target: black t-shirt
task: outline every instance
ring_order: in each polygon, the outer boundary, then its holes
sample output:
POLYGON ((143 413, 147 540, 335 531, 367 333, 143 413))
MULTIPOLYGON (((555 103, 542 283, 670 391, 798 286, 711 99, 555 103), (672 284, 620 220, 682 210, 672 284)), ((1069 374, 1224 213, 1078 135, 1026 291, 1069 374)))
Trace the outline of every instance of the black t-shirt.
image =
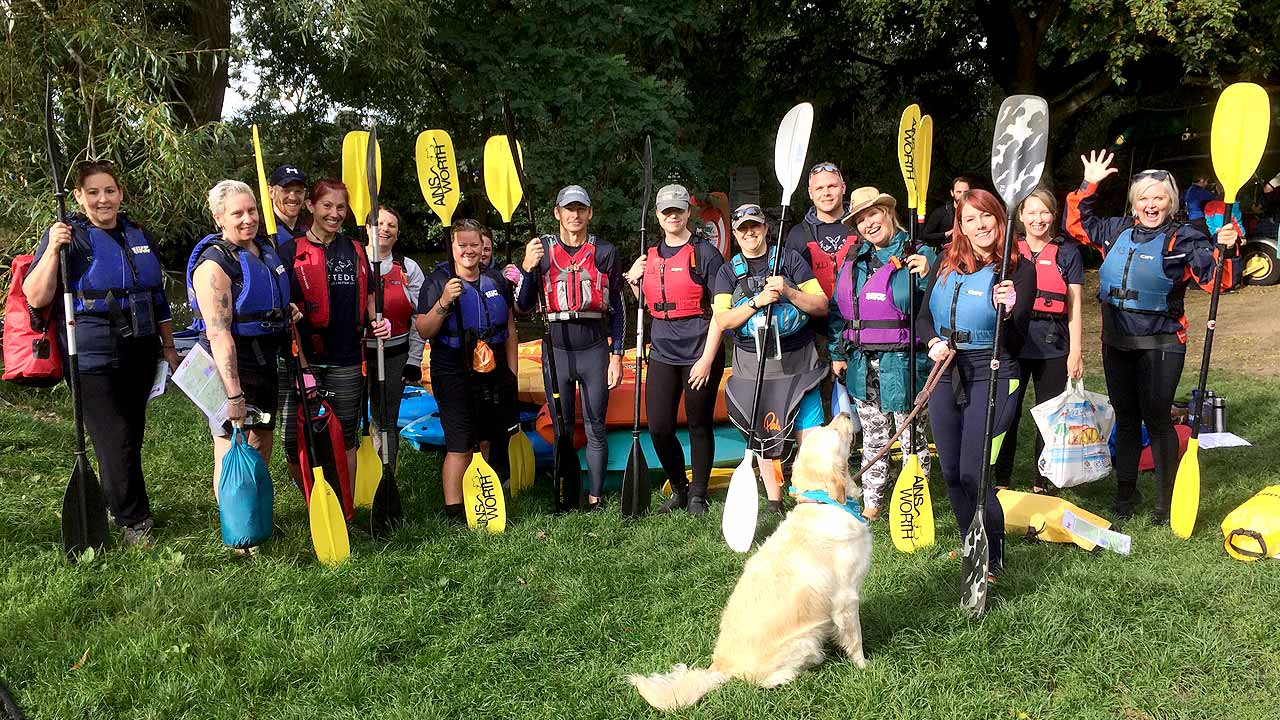
MULTIPOLYGON (((328 284, 330 317, 327 327, 320 332, 322 347, 319 351, 313 346, 306 348, 310 364, 343 367, 363 363, 362 343, 364 332, 363 324, 359 323, 372 286, 366 287, 366 298, 358 297, 358 270, 359 256, 353 241, 340 234, 324 248, 328 284)), ((290 279, 292 301, 302 307, 303 295, 294 267, 297 240, 290 240, 280 246, 280 254, 290 279)), ((314 333, 304 317, 298 324, 300 336, 306 339, 314 333)))
MULTIPOLYGON (((798 287, 810 283, 818 283, 811 268, 797 252, 784 247, 780 275, 798 287)), ((739 283, 735 270, 734 264, 731 260, 722 264, 714 282, 715 293, 720 305, 727 301, 720 296, 728 296, 727 302, 732 303, 731 298, 739 283)), ((784 353, 792 351, 803 346, 814 342, 814 331, 807 322, 800 330, 782 339, 781 346, 784 353)), ((758 278, 766 278, 770 275, 769 252, 759 257, 747 259, 748 276, 758 278)), ((736 329, 726 332, 734 342, 754 352, 755 348, 754 341, 743 339, 736 329)))
MULTIPOLYGON (((1069 328, 1068 315, 1057 318, 1039 315, 1033 312, 1026 340, 1019 357, 1027 359, 1049 359, 1067 356, 1069 350, 1069 328)), ((1058 245, 1056 264, 1067 285, 1083 285, 1084 274, 1082 257, 1077 243, 1063 240, 1058 245)), ((1033 253, 1033 258, 1039 255, 1033 253)))
MULTIPOLYGON (((701 359, 710 323, 710 310, 713 294, 712 284, 725 260, 718 249, 702 235, 696 234, 690 240, 694 249, 694 266, 691 277, 704 288, 704 305, 707 313, 703 316, 668 320, 654 317, 650 324, 649 339, 650 343, 649 358, 668 364, 679 366, 691 366, 701 359)), ((668 259, 676 255, 684 246, 672 247, 661 241, 656 247, 660 257, 668 259)))
MULTIPOLYGON (((434 307, 443 294, 443 290, 448 281, 454 277, 452 269, 448 263, 439 263, 427 278, 419 295, 417 313, 423 315, 434 312, 434 307)), ((431 342, 431 353, 430 364, 432 373, 462 373, 466 367, 462 350, 450 347, 442 342, 431 342)), ((481 275, 489 277, 498 291, 506 301, 509 308, 514 309, 513 289, 499 269, 481 266, 481 275)), ((500 365, 505 366, 505 344, 491 344, 491 349, 500 365)), ((479 291, 480 278, 468 284, 479 291)), ((518 342, 518 339, 509 336, 505 342, 518 342)), ((444 332, 443 326, 440 332, 444 332)))
MULTIPOLYGON (((809 243, 811 239, 826 253, 833 254, 837 252, 849 242, 855 242, 849 238, 856 233, 850 226, 840 222, 830 223, 818 221, 815 211, 811 209, 805 220, 793 226, 787 234, 785 245, 798 253, 812 269, 813 259, 809 243)), ((811 318, 809 326, 813 331, 824 336, 829 335, 828 318, 811 318)), ((838 275, 840 268, 836 266, 833 270, 833 279, 838 275)))
MULTIPOLYGON (((283 333, 250 338, 234 336, 238 367, 257 370, 276 367, 276 359, 281 348, 284 337, 283 333)), ((228 252, 218 245, 211 245, 204 250, 193 271, 198 270, 204 262, 209 261, 221 268, 231 281, 230 293, 233 307, 241 287, 242 274, 238 255, 228 252)), ((202 331, 198 341, 205 350, 211 352, 206 332, 202 331)))

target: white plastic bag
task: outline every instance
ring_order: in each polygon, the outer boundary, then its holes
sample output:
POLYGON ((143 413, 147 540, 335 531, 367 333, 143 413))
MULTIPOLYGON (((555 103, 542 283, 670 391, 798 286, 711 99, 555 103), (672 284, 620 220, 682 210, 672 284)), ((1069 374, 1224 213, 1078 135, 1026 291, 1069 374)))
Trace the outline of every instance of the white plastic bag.
POLYGON ((1111 471, 1111 459, 1107 440, 1110 436, 1114 423, 1114 411, 1105 395, 1084 390, 1083 380, 1071 380, 1062 394, 1034 407, 1031 412, 1045 445, 1038 461, 1039 472, 1060 488, 1071 487, 1106 477, 1111 471))

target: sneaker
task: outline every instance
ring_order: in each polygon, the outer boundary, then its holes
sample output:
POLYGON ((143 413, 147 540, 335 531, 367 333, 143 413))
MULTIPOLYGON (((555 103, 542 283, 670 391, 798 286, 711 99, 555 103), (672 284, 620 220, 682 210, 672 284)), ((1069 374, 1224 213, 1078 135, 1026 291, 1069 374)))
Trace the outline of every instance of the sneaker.
POLYGON ((767 512, 775 514, 781 517, 785 517, 785 510, 781 500, 769 500, 767 506, 767 512))
POLYGON ((1156 526, 1170 526, 1170 510, 1168 509, 1156 508, 1152 514, 1152 523, 1156 526))
POLYGON ((705 497, 699 496, 692 496, 688 498, 687 511, 691 516, 701 516, 707 514, 708 510, 708 506, 705 497))
POLYGON ((127 546, 137 546, 143 549, 149 549, 154 546, 155 542, 152 533, 154 523, 149 519, 123 529, 123 544, 127 546))
POLYGON ((678 509, 686 509, 689 503, 688 494, 681 492, 673 492, 672 496, 661 505, 659 507, 657 511, 660 514, 669 514, 678 509))

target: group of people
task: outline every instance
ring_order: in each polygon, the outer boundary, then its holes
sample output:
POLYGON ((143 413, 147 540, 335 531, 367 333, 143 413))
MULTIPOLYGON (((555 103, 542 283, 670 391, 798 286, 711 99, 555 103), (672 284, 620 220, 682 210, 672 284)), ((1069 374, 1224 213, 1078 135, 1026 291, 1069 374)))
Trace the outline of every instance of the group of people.
MULTIPOLYGON (((1173 176, 1158 170, 1136 174, 1129 185, 1130 217, 1100 217, 1093 211, 1097 187, 1116 170, 1105 152, 1083 156, 1083 184, 1066 198, 1064 218, 1052 193, 1038 189, 1014 209, 1019 235, 1006 238, 1006 209, 997 197, 958 178, 945 227, 913 244, 893 196, 869 186, 848 191, 839 167, 824 161, 807 173, 811 210, 778 242, 770 238, 772 221, 760 205, 741 204, 729 218, 736 246, 727 259, 691 221, 691 193, 676 183, 659 188, 653 208, 661 236, 628 263, 617 246, 591 233, 592 201, 587 189, 569 184, 555 199, 556 231, 529 240, 519 261, 500 268, 493 261, 492 237, 475 219, 456 220, 449 229, 449 258, 426 270, 397 251, 400 214, 381 206, 376 219, 377 254, 343 230, 349 213, 347 187, 329 178, 312 185, 294 165, 276 167, 268 184, 277 233, 264 235, 253 190, 239 181, 223 180, 208 192, 209 212, 219 229, 196 244, 186 271, 201 346, 212 355, 227 394, 227 423, 211 423, 215 472, 236 426, 267 457, 278 417, 294 482, 302 485, 295 414, 299 391, 325 396, 342 428, 350 477, 354 472, 365 397, 371 400, 372 437, 388 422, 390 466, 395 468, 396 419, 404 384, 420 381, 423 343, 431 343, 430 377, 445 429, 444 499, 447 516, 463 518, 461 476, 477 450, 505 478, 508 434, 517 428, 517 313, 545 313, 556 376, 543 363, 546 389, 558 388, 561 415, 571 428, 580 401, 587 441, 587 509, 602 509, 608 452, 605 419, 609 391, 621 382, 626 325, 625 290, 642 299, 650 324, 644 383, 649 435, 674 492, 658 511, 705 514, 714 447, 715 406, 730 344, 733 373, 726 386, 729 413, 763 460, 785 459, 794 443, 828 419, 824 390, 832 381, 848 394, 862 427, 864 460, 873 459, 902 424, 932 364, 952 360, 929 399, 929 424, 951 504, 962 533, 977 511, 984 462, 994 455, 996 486, 1012 485, 1017 426, 1028 384, 1042 402, 1082 375, 1083 243, 1101 250, 1102 366, 1116 414, 1117 516, 1135 512, 1141 426, 1150 434, 1157 478, 1155 520, 1167 522, 1178 449, 1169 410, 1183 367, 1187 329, 1182 300, 1188 283, 1210 283, 1219 253, 1235 256, 1241 233, 1229 222, 1213 237, 1174 218, 1180 197, 1173 176), (386 346, 387 381, 379 392, 366 375, 378 339, 386 346), (983 440, 988 393, 996 394, 996 438, 989 456, 983 440), (690 439, 688 463, 675 431, 682 401, 690 439), (372 297, 379 270, 385 299, 380 321, 372 297), (759 412, 751 416, 759 368, 764 372, 759 412), (993 353, 1000 360, 997 385, 988 387, 993 353), (1000 278, 1001 259, 1008 251, 1010 271, 1000 278)), ((112 165, 87 162, 76 169, 75 196, 83 211, 46 232, 23 288, 33 308, 51 305, 60 290, 58 249, 67 248, 88 423, 111 512, 130 542, 148 542, 152 523, 140 458, 147 395, 157 359, 178 362, 161 270, 147 233, 119 212, 123 191, 112 165)), ((863 476, 866 518, 880 517, 890 476, 889 461, 881 458, 863 476)), ((1003 516, 992 487, 985 503, 993 571, 1003 568, 1003 516)), ((782 480, 771 461, 759 463, 771 510, 783 512, 782 480)), ((919 431, 911 448, 929 469, 928 439, 919 431)), ((1053 490, 1032 471, 1032 491, 1053 490)))

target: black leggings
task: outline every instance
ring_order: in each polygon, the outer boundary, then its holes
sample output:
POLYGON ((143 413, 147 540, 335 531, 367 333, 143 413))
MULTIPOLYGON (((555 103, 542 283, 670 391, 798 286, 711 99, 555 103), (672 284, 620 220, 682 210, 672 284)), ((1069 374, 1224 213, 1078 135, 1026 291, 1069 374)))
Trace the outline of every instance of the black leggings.
POLYGON ((1102 349, 1104 369, 1108 392, 1116 417, 1116 459, 1117 495, 1115 507, 1117 514, 1130 515, 1141 498, 1137 488, 1138 468, 1141 450, 1141 425, 1145 423, 1149 434, 1157 482, 1157 513, 1167 514, 1170 507, 1172 489, 1178 463, 1178 440, 1169 411, 1184 367, 1185 353, 1165 350, 1125 350, 1104 344, 1102 349))
POLYGON ((724 356, 720 352, 716 357, 705 385, 696 391, 687 385, 692 365, 672 365, 655 360, 649 360, 645 388, 645 398, 649 431, 655 450, 674 491, 705 497, 714 456, 714 411, 724 370, 724 356), (686 478, 684 453, 676 434, 677 414, 682 393, 690 439, 693 480, 691 488, 686 478))
MULTIPOLYGON (((1042 403, 1059 395, 1065 390, 1067 382, 1067 356, 1047 359, 1018 359, 1020 383, 1015 395, 1016 414, 1007 431, 993 470, 995 484, 1012 488, 1013 467, 1023 403, 1029 384, 1034 380, 1036 404, 1042 403)), ((1043 438, 1035 432, 1035 453, 1032 460, 1033 471, 1037 473, 1033 482, 1036 487, 1050 487, 1051 483, 1038 473, 1038 460, 1044 448, 1043 438)))

